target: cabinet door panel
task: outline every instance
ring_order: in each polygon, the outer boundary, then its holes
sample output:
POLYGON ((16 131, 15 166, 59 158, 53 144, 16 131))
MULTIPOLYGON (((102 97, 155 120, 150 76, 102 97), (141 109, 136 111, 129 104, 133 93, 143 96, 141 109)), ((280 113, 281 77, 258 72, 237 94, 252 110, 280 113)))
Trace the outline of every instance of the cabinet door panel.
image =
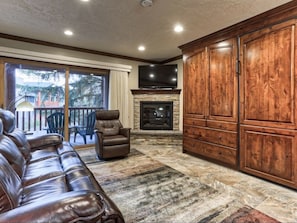
POLYGON ((241 40, 242 82, 241 88, 243 91, 241 95, 242 103, 242 111, 241 122, 247 124, 263 125, 272 127, 285 126, 293 128, 296 126, 296 117, 294 103, 296 92, 296 73, 294 66, 296 59, 296 28, 293 22, 279 25, 268 29, 268 28, 242 37, 241 40))
POLYGON ((207 94, 206 65, 205 61, 206 59, 206 52, 204 48, 190 56, 186 59, 184 67, 185 67, 184 72, 184 115, 187 116, 199 118, 205 118, 206 104, 208 99, 207 94))
POLYGON ((296 170, 296 165, 294 160, 296 160, 296 131, 292 131, 273 129, 269 129, 245 126, 241 126, 241 148, 240 159, 241 169, 246 172, 252 173, 256 175, 264 177, 267 179, 273 180, 291 185, 292 183, 296 184, 295 174, 296 170))
POLYGON ((209 112, 209 118, 211 119, 231 121, 236 121, 237 115, 237 77, 235 71, 236 60, 236 56, 237 50, 236 41, 232 39, 218 43, 209 47, 209 112))

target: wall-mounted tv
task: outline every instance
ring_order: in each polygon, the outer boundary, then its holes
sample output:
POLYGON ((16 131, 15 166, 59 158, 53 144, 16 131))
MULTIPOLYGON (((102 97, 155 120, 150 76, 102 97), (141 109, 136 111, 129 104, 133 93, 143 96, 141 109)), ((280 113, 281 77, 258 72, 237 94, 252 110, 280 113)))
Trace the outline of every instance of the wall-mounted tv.
POLYGON ((174 89, 172 88, 177 88, 177 79, 178 75, 177 71, 178 69, 177 64, 171 64, 169 65, 139 65, 138 70, 139 68, 139 73, 138 77, 139 83, 139 88, 169 88, 174 89))

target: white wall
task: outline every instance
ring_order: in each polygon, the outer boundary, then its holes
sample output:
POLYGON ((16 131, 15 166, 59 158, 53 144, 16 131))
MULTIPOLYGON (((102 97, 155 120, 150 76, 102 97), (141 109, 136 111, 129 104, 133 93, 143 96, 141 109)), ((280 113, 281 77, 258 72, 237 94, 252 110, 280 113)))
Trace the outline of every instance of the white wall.
POLYGON ((183 126, 183 60, 181 59, 179 60, 177 60, 170 63, 175 64, 179 65, 178 66, 178 84, 177 88, 180 89, 181 89, 180 100, 180 116, 179 125, 179 129, 182 130, 183 126))
MULTIPOLYGON (((14 48, 24 50, 33 51, 42 53, 46 53, 55 55, 73 57, 83 59, 92 60, 117 64, 128 65, 132 67, 131 71, 129 75, 129 89, 138 89, 138 65, 146 63, 141 63, 137 61, 134 61, 117 58, 104 56, 81 52, 62 49, 53 47, 49 47, 40 45, 23 42, 11 40, 0 38, 0 46, 5 47, 14 48)), ((183 71, 182 60, 178 60, 173 62, 178 64, 178 88, 182 90, 183 82, 183 71)), ((126 106, 129 106, 129 115, 130 113, 129 120, 129 127, 133 128, 133 97, 130 90, 129 93, 129 104, 126 106)), ((180 112, 181 110, 180 123, 180 129, 182 129, 182 110, 183 112, 182 105, 182 91, 181 94, 181 105, 180 112)))

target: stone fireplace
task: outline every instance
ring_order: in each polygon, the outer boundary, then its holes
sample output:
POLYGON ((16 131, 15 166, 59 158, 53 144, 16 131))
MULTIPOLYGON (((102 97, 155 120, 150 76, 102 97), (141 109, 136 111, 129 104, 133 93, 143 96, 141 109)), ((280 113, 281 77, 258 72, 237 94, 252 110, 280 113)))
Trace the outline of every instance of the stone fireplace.
POLYGON ((162 101, 140 101, 140 129, 145 130, 173 130, 173 102, 171 101, 166 102, 162 101))
POLYGON ((133 95, 134 115, 134 130, 141 130, 145 131, 149 129, 143 129, 141 125, 141 103, 147 103, 145 102, 154 103, 172 103, 172 128, 170 129, 164 129, 162 130, 173 131, 179 131, 180 101, 180 90, 178 89, 174 89, 170 90, 166 89, 147 89, 143 90, 141 89, 137 89, 135 90, 131 90, 133 95))

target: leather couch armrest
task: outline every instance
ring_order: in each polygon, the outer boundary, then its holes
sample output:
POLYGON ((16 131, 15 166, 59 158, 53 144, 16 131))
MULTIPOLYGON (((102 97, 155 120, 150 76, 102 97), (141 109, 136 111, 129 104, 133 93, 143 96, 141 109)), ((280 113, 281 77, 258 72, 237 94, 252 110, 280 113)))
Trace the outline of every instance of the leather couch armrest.
POLYGON ((126 136, 124 137, 130 138, 130 132, 131 128, 120 128, 120 134, 126 136))
POLYGON ((63 136, 59 134, 54 133, 50 133, 50 134, 43 135, 28 139, 28 144, 29 142, 32 151, 44 148, 44 147, 53 146, 54 146, 62 144, 63 140, 63 136))
POLYGON ((106 213, 106 204, 96 193, 84 191, 74 191, 66 193, 34 202, 27 205, 21 206, 1 214, 0 215, 0 222, 16 222, 20 223, 31 222, 79 222, 77 221, 86 222, 124 222, 124 221, 120 213, 115 212, 111 213, 106 213))

